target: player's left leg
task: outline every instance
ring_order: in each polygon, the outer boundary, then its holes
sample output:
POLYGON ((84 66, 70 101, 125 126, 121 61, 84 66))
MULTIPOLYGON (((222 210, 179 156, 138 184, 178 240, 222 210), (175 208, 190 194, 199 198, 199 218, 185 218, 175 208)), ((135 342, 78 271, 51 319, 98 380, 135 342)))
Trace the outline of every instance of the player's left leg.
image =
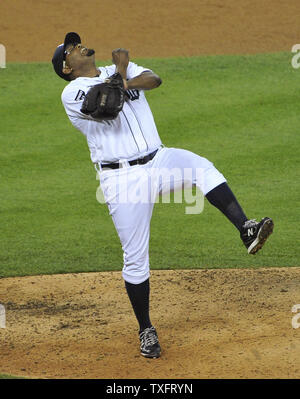
MULTIPOLYGON (((186 150, 174 148, 163 148, 158 154, 154 163, 157 168, 164 168, 175 171, 178 169, 184 180, 185 176, 189 176, 191 183, 199 188, 210 203, 220 210, 240 232, 240 236, 246 247, 249 253, 254 254, 261 249, 269 235, 273 232, 273 220, 267 217, 258 222, 248 219, 239 203, 228 185, 225 178, 215 167, 210 161, 196 154, 186 150), (188 170, 192 173, 183 173, 188 170)), ((175 182, 174 186, 175 190, 180 188, 180 179, 177 179, 177 187, 175 182)), ((170 178, 167 174, 165 178, 170 178)))
POLYGON ((161 350, 156 331, 151 322, 149 311, 150 278, 149 265, 149 248, 150 222, 154 204, 151 200, 151 186, 149 183, 149 176, 142 166, 133 166, 128 168, 105 172, 100 175, 100 181, 102 190, 114 224, 122 245, 124 263, 122 273, 125 283, 126 290, 139 325, 140 350, 142 355, 146 357, 155 358, 159 357, 161 350))

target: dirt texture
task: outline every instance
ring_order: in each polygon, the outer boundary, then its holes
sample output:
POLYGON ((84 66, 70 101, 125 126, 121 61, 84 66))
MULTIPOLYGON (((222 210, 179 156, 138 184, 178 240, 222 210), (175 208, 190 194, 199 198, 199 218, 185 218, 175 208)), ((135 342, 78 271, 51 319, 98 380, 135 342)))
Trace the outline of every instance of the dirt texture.
MULTIPOLYGON (((153 324, 157 327, 163 354, 160 359, 149 360, 140 356, 136 321, 124 288, 120 272, 58 275, 0 279, 0 301, 6 308, 6 328, 0 328, 0 372, 39 378, 291 378, 298 378, 300 374, 300 329, 292 328, 292 306, 299 303, 300 267, 244 270, 153 271, 151 279, 151 312, 153 324)), ((50 61, 55 47, 62 42, 66 31, 78 31, 87 45, 96 49, 97 59, 110 59, 112 48, 127 47, 133 57, 154 57, 187 56, 206 54, 230 54, 287 51, 300 40, 299 7, 298 0, 221 0, 167 0, 152 0, 103 2, 87 0, 83 3, 75 0, 70 5, 57 0, 13 0, 0 3, 0 42, 6 46, 7 61, 50 61)))
POLYGON ((5 329, 0 329, 1 372, 40 378, 194 378, 298 378, 300 374, 300 329, 292 328, 292 306, 300 302, 299 288, 300 280, 300 268, 270 268, 253 270, 232 269, 222 270, 153 271, 151 279, 152 290, 151 297, 152 320, 157 329, 162 347, 162 356, 158 359, 145 359, 139 353, 138 327, 119 272, 90 273, 0 279, 1 302, 5 305, 7 322, 5 329))
POLYGON ((300 28, 299 19, 300 15, 299 0, 289 0, 285 2, 281 0, 175 0, 125 0, 107 1, 85 0, 86 1, 73 0, 72 4, 58 0, 13 0, 15 1, 0 1, 0 42, 6 46, 7 54, 7 61, 50 61, 56 46, 62 42, 67 31, 79 32, 84 43, 97 51, 97 59, 110 59, 112 49, 122 47, 129 49, 132 57, 154 57, 187 56, 206 54, 246 54, 262 52, 290 51, 293 44, 300 43, 300 28))

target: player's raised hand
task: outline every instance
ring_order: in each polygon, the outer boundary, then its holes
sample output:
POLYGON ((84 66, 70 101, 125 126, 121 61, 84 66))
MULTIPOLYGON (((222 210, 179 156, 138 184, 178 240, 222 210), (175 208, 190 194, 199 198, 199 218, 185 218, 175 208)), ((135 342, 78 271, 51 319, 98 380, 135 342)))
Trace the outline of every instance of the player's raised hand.
POLYGON ((129 61, 129 54, 128 50, 121 48, 117 48, 119 49, 114 49, 112 52, 112 61, 115 65, 119 66, 123 66, 127 68, 129 61))
POLYGON ((126 79, 126 73, 129 61, 129 54, 128 50, 121 48, 119 48, 112 51, 112 61, 117 67, 117 71, 120 72, 124 79, 125 77, 126 79))

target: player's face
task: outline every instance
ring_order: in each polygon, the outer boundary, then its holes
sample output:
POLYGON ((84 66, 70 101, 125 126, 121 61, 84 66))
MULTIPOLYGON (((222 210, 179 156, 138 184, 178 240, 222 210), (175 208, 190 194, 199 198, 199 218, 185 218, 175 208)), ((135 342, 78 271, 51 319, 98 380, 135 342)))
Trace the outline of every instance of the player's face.
POLYGON ((94 57, 95 51, 86 47, 81 44, 77 44, 73 45, 71 44, 69 45, 68 45, 65 51, 66 51, 66 55, 65 57, 67 65, 73 69, 75 69, 80 68, 83 64, 88 63, 94 62, 94 57))

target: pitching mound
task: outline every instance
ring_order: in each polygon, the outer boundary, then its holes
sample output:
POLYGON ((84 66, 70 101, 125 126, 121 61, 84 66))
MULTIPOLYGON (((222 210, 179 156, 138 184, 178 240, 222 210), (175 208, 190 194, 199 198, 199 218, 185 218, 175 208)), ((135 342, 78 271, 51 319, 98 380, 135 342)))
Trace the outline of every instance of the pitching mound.
POLYGON ((119 272, 75 274, 0 279, 1 302, 6 306, 6 329, 0 329, 1 372, 39 378, 197 378, 298 378, 300 370, 300 329, 292 328, 292 306, 299 302, 300 268, 271 268, 254 270, 153 271, 151 279, 151 296, 152 322, 157 328, 162 348, 162 358, 153 360, 143 358, 139 353, 138 328, 119 272))

